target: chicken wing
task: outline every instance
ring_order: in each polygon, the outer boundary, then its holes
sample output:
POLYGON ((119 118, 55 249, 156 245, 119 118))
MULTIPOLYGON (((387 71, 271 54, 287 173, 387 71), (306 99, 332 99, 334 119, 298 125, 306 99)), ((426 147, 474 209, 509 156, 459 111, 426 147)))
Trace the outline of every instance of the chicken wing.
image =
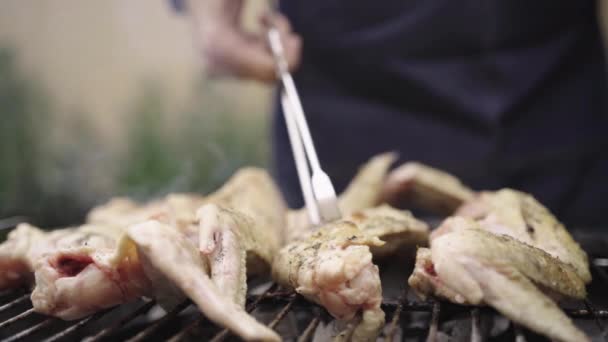
POLYGON ((0 245, 0 290, 26 285, 30 285, 34 280, 33 275, 34 265, 39 256, 54 248, 58 240, 72 233, 74 229, 68 229, 56 230, 52 232, 46 232, 38 228, 28 224, 23 223, 18 225, 15 229, 8 234, 7 240, 0 245))
POLYGON ((194 301, 201 310, 210 320, 228 328, 245 340, 268 341, 280 341, 279 336, 271 329, 259 323, 244 310, 243 303, 237 303, 221 291, 209 277, 206 264, 200 255, 196 245, 189 241, 171 227, 155 220, 128 227, 128 235, 136 243, 138 252, 145 258, 144 265, 153 266, 143 268, 149 276, 156 278, 161 275, 177 286, 184 294, 194 301))
POLYGON ((283 241, 282 232, 285 216, 285 205, 276 187, 266 172, 260 169, 248 168, 238 172, 219 190, 207 197, 187 194, 176 194, 142 205, 123 198, 115 199, 91 211, 84 226, 47 233, 31 226, 23 225, 11 233, 8 241, 0 245, 0 264, 4 270, 0 278, 2 287, 15 286, 19 283, 30 281, 34 271, 36 283, 32 298, 36 311, 67 319, 76 319, 108 307, 142 296, 153 297, 164 307, 170 307, 180 302, 186 295, 192 298, 210 319, 233 330, 245 339, 278 340, 276 333, 258 323, 244 311, 247 273, 269 272, 272 258, 283 241))
POLYGON ((34 264, 35 286, 31 296, 34 309, 38 312, 69 320, 80 318, 109 307, 129 301, 142 296, 149 296, 151 285, 144 273, 135 250, 124 244, 117 244, 117 240, 111 234, 105 235, 103 227, 84 226, 56 240, 54 246, 36 259, 34 264))
POLYGON ((459 226, 431 240, 431 249, 419 248, 415 269, 408 282, 413 289, 422 297, 433 295, 461 304, 479 305, 486 304, 495 308, 510 319, 537 332, 559 341, 588 341, 587 337, 579 331, 551 298, 559 296, 581 299, 586 296, 585 285, 574 268, 538 248, 532 247, 504 234, 500 236, 483 230, 477 223, 469 219, 455 217, 447 220, 443 225, 459 226))
MULTIPOLYGON (((338 200, 342 215, 346 216, 360 210, 373 207, 379 204, 381 199, 383 183, 390 167, 397 157, 395 153, 383 153, 372 158, 365 164, 360 169, 343 193, 339 196, 338 200)), ((292 241, 308 234, 312 227, 305 207, 301 209, 289 211, 287 215, 287 225, 286 234, 287 241, 292 241)))
POLYGON ((222 291, 240 305, 244 305, 247 287, 246 280, 247 274, 259 274, 268 273, 274 256, 283 244, 283 237, 286 206, 278 189, 266 171, 254 168, 245 168, 236 173, 223 187, 206 199, 206 203, 195 213, 199 223, 199 248, 202 254, 208 258, 213 280, 222 291))
POLYGON ((414 206, 438 214, 452 214, 460 205, 474 197, 474 192, 469 188, 461 183, 461 181, 452 175, 445 172, 417 162, 407 162, 389 173, 386 179, 382 193, 383 200, 390 204, 400 207, 414 206))
POLYGON ((331 315, 340 320, 347 321, 355 320, 359 322, 352 331, 352 341, 374 341, 384 324, 384 313, 381 309, 382 293, 378 269, 372 262, 371 246, 379 246, 384 243, 379 239, 366 234, 354 223, 347 221, 337 221, 324 226, 306 238, 285 246, 275 258, 272 271, 273 277, 279 284, 291 288, 308 299, 325 307, 331 315), (361 312, 360 322, 355 316, 361 312))
POLYGON ((416 247, 428 245, 429 229, 428 225, 424 222, 417 219, 408 211, 395 209, 387 205, 382 205, 377 207, 360 210, 353 213, 345 217, 345 220, 355 223, 365 234, 371 237, 376 237, 386 242, 380 246, 371 246, 371 251, 375 259, 383 258, 401 253, 407 253, 415 251, 416 247))
MULTIPOLYGON (((394 254, 397 250, 410 249, 404 246, 425 245, 428 239, 428 225, 415 219, 409 212, 394 209, 385 205, 375 208, 370 208, 355 212, 341 220, 326 225, 315 232, 301 238, 281 249, 273 264, 273 278, 282 285, 293 288, 308 299, 322 305, 337 319, 350 322, 355 326, 350 337, 356 341, 375 340, 384 322, 384 315, 379 306, 382 299, 381 286, 377 268, 372 262, 372 256, 375 258, 394 254), (362 310, 362 317, 359 323, 355 315, 362 310), (384 237, 389 242, 383 243, 384 237)), ((338 339, 346 337, 339 334, 338 339)))
POLYGON ((125 198, 114 199, 102 206, 95 208, 88 216, 88 222, 120 225, 124 227, 151 219, 155 219, 169 224, 191 240, 197 241, 201 253, 208 261, 213 280, 219 288, 238 303, 244 305, 246 290, 246 274, 268 273, 273 255, 277 252, 283 242, 286 206, 278 189, 267 172, 261 169, 249 167, 238 171, 218 190, 206 197, 192 194, 171 194, 162 199, 141 206, 125 198))
MULTIPOLYGON (((384 187, 384 199, 394 204, 402 200, 409 200, 409 203, 437 212, 472 218, 478 221, 483 229, 499 234, 505 234, 545 251, 574 267, 581 279, 587 283, 592 281, 586 254, 573 239, 561 223, 531 195, 510 189, 504 189, 494 192, 485 191, 476 194, 451 175, 442 171, 417 163, 407 163, 390 172, 384 187)), ((443 233, 442 228, 433 232, 432 238, 443 233)), ((442 227, 450 229, 454 226, 445 225, 442 227)))
POLYGON ((101 229, 94 229, 90 226, 82 227, 58 240, 53 250, 39 257, 35 266, 36 285, 32 294, 32 303, 36 311, 68 320, 77 319, 106 308, 144 296, 154 298, 164 307, 169 308, 189 297, 194 301, 210 320, 227 327, 246 340, 279 341, 275 332, 256 321, 244 311, 243 307, 224 295, 211 281, 206 259, 201 257, 194 241, 190 240, 173 227, 154 220, 128 227, 127 234, 118 239, 103 234, 101 229))
MULTIPOLYGON (((474 199, 468 202, 458 209, 456 215, 475 219, 483 229, 494 233, 508 235, 526 244, 540 248, 560 260, 573 266, 579 276, 585 283, 589 283, 591 279, 587 255, 575 241, 563 225, 541 204, 532 195, 510 189, 504 189, 494 192, 482 192, 474 199)), ((444 225, 443 229, 439 229, 433 232, 433 237, 441 235, 448 229, 453 229, 452 225, 444 225)))

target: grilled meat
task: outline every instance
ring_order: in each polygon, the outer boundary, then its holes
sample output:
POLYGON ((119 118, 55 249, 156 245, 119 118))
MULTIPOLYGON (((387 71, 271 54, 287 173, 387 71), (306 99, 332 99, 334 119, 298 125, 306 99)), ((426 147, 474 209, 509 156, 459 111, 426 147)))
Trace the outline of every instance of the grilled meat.
POLYGON ((391 171, 387 177, 382 192, 382 197, 385 202, 398 207, 406 207, 413 206, 439 214, 451 214, 463 203, 473 198, 474 192, 469 188, 461 183, 459 179, 445 172, 417 162, 408 162, 391 171))
POLYGON ((373 255, 375 259, 383 258, 401 253, 405 253, 413 256, 412 252, 419 246, 425 246, 428 244, 429 228, 425 222, 416 219, 409 211, 399 210, 393 208, 387 205, 382 205, 377 207, 360 210, 353 213, 345 217, 345 220, 355 223, 360 230, 370 237, 376 237, 386 242, 380 246, 370 246, 373 255))
POLYGON ((71 247, 58 249, 40 258, 35 268, 36 286, 31 297, 36 311, 66 319, 76 319, 106 308, 143 296, 155 298, 164 308, 169 308, 184 300, 186 295, 192 299, 207 316, 211 320, 232 330, 246 340, 278 340, 278 336, 272 330, 258 323, 243 310, 243 303, 234 302, 234 298, 228 297, 226 289, 220 290, 209 277, 209 265, 206 258, 202 258, 196 246, 197 240, 190 239, 172 226, 154 220, 128 227, 126 236, 118 240, 83 232, 83 239, 73 239, 79 232, 70 234, 69 238, 76 242, 71 247))
POLYGON ((212 278, 218 287, 239 304, 244 305, 247 287, 246 280, 247 274, 264 274, 269 272, 272 259, 283 243, 283 235, 286 207, 282 197, 270 176, 263 169, 247 168, 239 171, 220 189, 205 200, 206 204, 197 211, 197 218, 199 222, 199 248, 202 254, 207 257, 211 268, 212 278))
MULTIPOLYGON (((382 187, 389 168, 396 158, 396 154, 392 153, 383 153, 372 158, 365 164, 360 169, 343 193, 339 196, 338 200, 342 215, 346 216, 360 210, 373 207, 380 203, 382 187)), ((290 211, 287 215, 287 241, 292 241, 309 233, 312 227, 311 226, 306 208, 290 211)))
POLYGON ((128 228, 128 234, 137 246, 138 253, 143 256, 146 274, 157 279, 166 279, 177 287, 188 297, 193 300, 205 315, 212 321, 228 328, 245 340, 280 341, 279 337, 274 331, 258 322, 244 311, 243 303, 237 303, 222 290, 216 286, 216 282, 210 279, 205 261, 201 258, 197 246, 169 226, 155 221, 149 221, 128 228))
POLYGON ((322 305, 336 318, 343 321, 350 321, 352 328, 338 335, 336 339, 346 339, 351 338, 356 341, 375 340, 384 321, 384 315, 379 306, 382 298, 380 281, 377 268, 372 262, 372 257, 380 257, 392 255, 399 250, 414 250, 413 246, 426 244, 428 237, 428 225, 415 219, 409 212, 397 210, 385 205, 375 208, 370 208, 354 212, 342 220, 327 224, 315 232, 301 238, 281 249, 273 264, 273 278, 282 285, 293 288, 308 299, 322 305), (362 315, 361 322, 355 315, 361 311, 362 315), (384 237, 389 242, 383 243, 384 237))
POLYGON ((238 303, 244 305, 246 290, 246 275, 265 273, 269 271, 272 258, 283 242, 283 234, 286 206, 277 188, 269 175, 263 170, 255 168, 243 168, 235 173, 220 189, 206 197, 190 194, 171 194, 161 201, 155 201, 142 206, 126 199, 119 198, 93 210, 88 216, 88 222, 120 225, 124 227, 150 219, 155 219, 169 224, 198 245, 202 255, 208 262, 213 280, 219 288, 238 303))
POLYGON ((33 281, 33 271, 35 262, 41 255, 55 247, 57 241, 63 237, 72 233, 73 229, 56 230, 50 233, 43 231, 36 227, 26 224, 20 224, 14 230, 9 233, 6 241, 0 245, 0 290, 3 290, 23 285, 30 285, 33 281))
MULTIPOLYGON (((580 278, 587 284, 591 279, 587 255, 571 236, 563 225, 541 204, 532 195, 509 189, 503 189, 495 192, 481 192, 476 197, 459 208, 455 215, 471 218, 477 221, 483 229, 494 233, 507 235, 527 244, 541 249, 562 261, 573 266, 580 278)), ((443 233, 445 229, 451 229, 451 226, 444 226, 444 229, 435 231, 433 236, 437 236, 443 233)))
POLYGON ((587 337, 579 331, 551 298, 556 297, 582 298, 586 296, 585 285, 574 268, 540 249, 523 243, 507 235, 498 235, 485 231, 473 220, 457 217, 445 221, 442 226, 456 226, 431 241, 431 249, 419 248, 415 269, 409 280, 410 286, 423 298, 429 295, 438 296, 459 304, 490 305, 509 318, 537 332, 559 341, 588 341, 587 337))
MULTIPOLYGON (((133 224, 154 218, 168 222, 172 212, 168 204, 172 195, 163 200, 140 205, 123 198, 114 199, 105 205, 93 209, 88 216, 88 224, 75 228, 48 232, 44 232, 41 240, 47 247, 44 251, 35 255, 32 262, 33 267, 27 271, 35 273, 35 287, 32 293, 32 302, 36 311, 69 320, 80 318, 105 308, 129 301, 142 296, 154 297, 166 307, 176 304, 178 300, 173 294, 178 291, 167 291, 172 285, 168 282, 152 282, 144 272, 141 259, 133 244, 127 242, 126 228, 133 224), (63 235, 58 239, 51 238, 58 234, 63 235), (161 284, 165 288, 155 288, 161 284)), ((196 239, 197 234, 182 232, 196 239)))
POLYGON ((2 287, 14 286, 31 278, 31 273, 35 272, 36 286, 31 296, 36 311, 67 319, 76 319, 108 307, 142 296, 153 297, 164 307, 170 307, 178 303, 186 296, 190 297, 210 319, 233 330, 243 338, 257 340, 278 340, 276 333, 258 323, 244 311, 247 273, 269 272, 272 258, 282 243, 282 229, 284 225, 285 205, 270 177, 263 170, 248 168, 237 172, 221 189, 207 197, 186 194, 170 195, 164 199, 141 205, 125 199, 116 199, 91 211, 85 226, 46 233, 32 226, 23 225, 10 234, 9 240, 0 246, 0 264, 5 271, 0 278, 2 287))
POLYGON ((354 223, 341 220, 324 226, 306 238, 290 244, 283 248, 274 260, 272 272, 274 278, 279 284, 293 289, 308 299, 323 306, 337 319, 345 321, 358 321, 357 314, 361 313, 361 320, 352 331, 352 340, 357 341, 374 341, 384 323, 384 313, 380 308, 382 293, 378 269, 372 262, 371 246, 379 246, 384 243, 377 238, 366 234, 354 223))
POLYGON ((38 312, 68 320, 77 319, 103 309, 132 300, 139 297, 149 295, 150 283, 144 274, 138 256, 134 250, 123 244, 119 245, 114 237, 103 233, 106 227, 84 226, 56 240, 54 247, 36 259, 34 267, 35 275, 35 286, 31 298, 34 309, 38 312))
MULTIPOLYGON (((402 200, 439 213, 444 213, 471 218, 477 221, 483 229, 499 234, 506 234, 528 244, 539 248, 573 266, 582 280, 586 283, 591 281, 587 256, 559 221, 543 206, 529 194, 509 189, 504 189, 494 192, 485 191, 475 194, 455 177, 442 171, 417 163, 407 163, 390 172, 384 187, 384 197, 388 203, 398 203, 402 200)), ((433 231, 433 237, 443 233, 443 229, 433 231)), ((451 225, 443 225, 444 229, 453 229, 451 225)))
POLYGON ((129 199, 120 197, 111 199, 107 203, 94 208, 87 215, 87 223, 98 225, 108 225, 121 227, 125 227, 153 219, 164 221, 170 221, 171 225, 185 234, 193 234, 197 235, 197 229, 192 227, 197 226, 196 210, 205 203, 206 198, 202 196, 194 194, 177 193, 175 194, 169 194, 161 199, 142 204, 136 203, 129 199))

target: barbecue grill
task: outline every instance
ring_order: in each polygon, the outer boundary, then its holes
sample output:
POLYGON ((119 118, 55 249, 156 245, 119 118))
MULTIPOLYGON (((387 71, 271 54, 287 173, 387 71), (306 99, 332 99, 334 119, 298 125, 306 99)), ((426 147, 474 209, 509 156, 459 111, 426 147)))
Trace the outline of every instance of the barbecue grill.
MULTIPOLYGON (((225 330, 209 322, 190 301, 185 301, 168 312, 164 312, 154 301, 141 300, 101 311, 83 319, 69 322, 35 313, 29 299, 30 293, 25 289, 0 293, 0 342, 25 341, 114 341, 118 340, 139 341, 234 341, 238 339, 225 330)), ((546 341, 546 339, 512 323, 489 307, 467 307, 439 301, 422 301, 416 298, 407 287, 408 268, 400 266, 397 280, 394 263, 385 267, 380 263, 384 287, 388 286, 382 307, 386 314, 386 325, 380 337, 382 341, 448 341, 500 341, 546 341)), ((260 321, 279 332, 284 340, 302 342, 311 340, 328 329, 326 325, 332 320, 324 309, 307 301, 295 293, 280 288, 274 284, 256 282, 255 278, 250 285, 246 309, 260 321)), ((596 257, 590 261, 594 280, 588 288, 588 300, 563 303, 564 311, 595 341, 608 341, 608 310, 602 309, 608 307, 605 289, 608 284, 608 259, 596 257)))

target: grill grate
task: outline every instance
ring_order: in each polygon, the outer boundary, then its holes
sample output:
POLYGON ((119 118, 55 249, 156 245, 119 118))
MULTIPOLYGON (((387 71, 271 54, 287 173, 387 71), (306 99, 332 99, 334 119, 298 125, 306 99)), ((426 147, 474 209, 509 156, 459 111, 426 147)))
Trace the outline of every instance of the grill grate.
MULTIPOLYGON (((0 292, 0 342, 7 342, 33 340, 46 342, 84 340, 88 342, 108 340, 146 341, 153 340, 183 341, 192 339, 214 341, 237 340, 229 331, 213 325, 187 300, 159 318, 156 302, 142 300, 101 311, 84 319, 68 322, 34 313, 29 298, 30 294, 23 290, 0 292)), ((442 330, 441 325, 459 315, 468 317, 470 328, 468 339, 473 342, 492 340, 524 342, 544 339, 511 322, 498 340, 488 335, 488 329, 484 329, 484 321, 498 314, 490 308, 465 307, 445 302, 416 300, 407 287, 393 299, 387 298, 381 306, 387 315, 387 324, 381 337, 382 341, 438 341, 442 330), (424 323, 412 326, 412 320, 424 323)), ((320 325, 328 322, 330 318, 324 309, 308 302, 297 294, 284 290, 273 284, 260 294, 248 296, 246 311, 251 313, 259 320, 280 333, 285 340, 303 342, 310 341, 320 325)), ((608 341, 608 329, 606 325, 608 310, 598 309, 597 305, 606 305, 605 287, 608 283, 607 259, 594 259, 591 264, 595 280, 590 286, 590 300, 568 304, 564 311, 595 340, 608 341)))
MULTIPOLYGON (((0 298, 0 315, 12 315, 0 323, 0 336, 3 342, 27 340, 60 341, 70 341, 81 338, 88 342, 106 340, 114 340, 143 341, 164 339, 171 341, 187 340, 196 334, 206 336, 205 340, 217 342, 235 338, 225 329, 221 329, 212 325, 200 314, 196 313, 190 301, 185 301, 158 319, 148 319, 155 306, 155 301, 141 301, 135 305, 124 315, 119 312, 123 306, 104 310, 84 319, 72 322, 64 322, 58 319, 46 317, 33 312, 28 294, 18 293, 4 293, 0 298), (134 320, 146 321, 133 326, 134 320), (185 319, 189 321, 185 324, 179 323, 185 319), (21 325, 17 330, 10 328, 21 325)), ((482 328, 482 317, 494 311, 488 308, 467 308, 449 303, 409 300, 406 288, 396 301, 387 300, 382 305, 387 315, 387 324, 383 338, 386 342, 398 339, 398 329, 402 327, 402 341, 407 336, 415 336, 417 340, 438 341, 440 317, 468 311, 471 323, 470 341, 475 342, 488 340, 486 334, 482 328), (415 329, 406 333, 404 314, 416 312, 427 313, 428 329, 415 329)), ((320 323, 327 320, 328 316, 322 308, 309 303, 298 295, 283 290, 273 285, 260 295, 250 295, 248 299, 247 312, 273 312, 271 320, 259 319, 283 334, 287 324, 280 325, 290 313, 309 312, 301 328, 285 338, 300 342, 310 341, 320 323)), ((608 317, 608 311, 598 309, 589 301, 584 301, 585 308, 565 309, 566 314, 577 320, 593 320, 600 332, 598 336, 606 338, 606 326, 605 321, 608 317)), ((520 342, 529 340, 525 336, 531 334, 517 325, 511 324, 513 340, 520 342)))

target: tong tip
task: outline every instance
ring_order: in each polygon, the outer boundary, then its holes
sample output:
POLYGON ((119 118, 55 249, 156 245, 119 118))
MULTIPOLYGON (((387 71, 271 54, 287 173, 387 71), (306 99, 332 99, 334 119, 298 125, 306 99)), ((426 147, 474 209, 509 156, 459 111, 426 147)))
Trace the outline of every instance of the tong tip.
POLYGON ((338 203, 337 197, 332 183, 328 175, 321 170, 313 172, 312 181, 312 185, 314 196, 316 200, 321 218, 322 222, 330 222, 341 218, 341 214, 338 203))

